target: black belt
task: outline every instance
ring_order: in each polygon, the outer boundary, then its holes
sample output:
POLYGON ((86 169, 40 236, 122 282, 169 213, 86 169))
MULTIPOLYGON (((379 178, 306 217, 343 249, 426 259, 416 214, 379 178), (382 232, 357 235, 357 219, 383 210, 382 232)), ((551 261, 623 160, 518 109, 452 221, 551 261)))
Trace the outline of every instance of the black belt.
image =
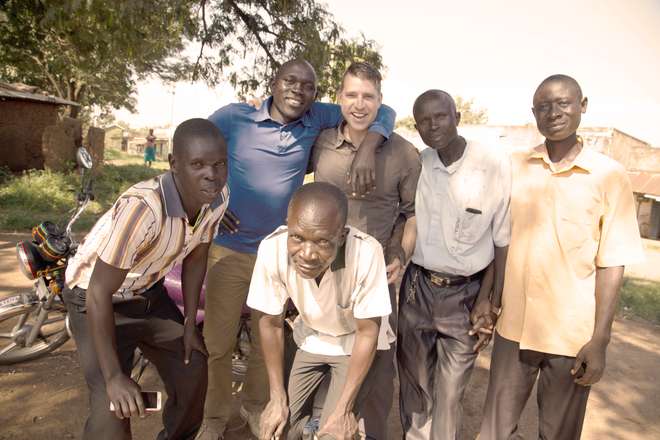
POLYGON ((466 284, 472 281, 480 280, 484 276, 485 269, 482 270, 474 274, 467 276, 449 276, 445 274, 438 272, 432 271, 420 266, 421 272, 433 283, 441 287, 445 287, 466 284))

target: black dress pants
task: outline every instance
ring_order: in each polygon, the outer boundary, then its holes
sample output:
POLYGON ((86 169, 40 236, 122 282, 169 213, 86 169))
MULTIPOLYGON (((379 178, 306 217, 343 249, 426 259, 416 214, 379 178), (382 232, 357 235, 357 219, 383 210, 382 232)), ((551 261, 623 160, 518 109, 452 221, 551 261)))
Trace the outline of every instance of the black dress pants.
MULTIPOLYGON (((165 385, 167 397, 162 416, 164 428, 156 439, 193 439, 201 425, 207 385, 207 361, 203 354, 193 350, 189 364, 184 364, 183 331, 184 317, 166 292, 162 280, 141 295, 126 299, 120 299, 114 305, 116 341, 123 372, 130 376, 136 346, 140 348, 143 354, 156 368, 165 385)), ((107 396, 105 382, 91 336, 85 307, 86 289, 76 288, 72 289, 66 288, 63 293, 84 376, 89 389, 90 413, 82 438, 93 440, 131 439, 130 419, 120 419, 109 409, 110 402, 107 396)))

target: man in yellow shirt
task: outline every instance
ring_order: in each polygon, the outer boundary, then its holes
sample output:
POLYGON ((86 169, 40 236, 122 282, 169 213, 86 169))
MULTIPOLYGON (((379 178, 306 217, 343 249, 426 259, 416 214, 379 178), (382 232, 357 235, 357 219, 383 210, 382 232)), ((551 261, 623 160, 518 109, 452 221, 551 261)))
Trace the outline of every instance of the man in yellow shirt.
MULTIPOLYGON (((538 376, 539 438, 568 440, 580 438, 590 387, 602 378, 611 328, 621 288, 624 265, 644 261, 630 183, 625 168, 615 161, 584 146, 576 132, 588 103, 579 85, 573 78, 563 75, 553 75, 542 82, 534 94, 533 111, 539 131, 547 138, 540 146, 512 153, 511 236, 506 266, 501 313, 496 328, 488 389, 480 440, 508 439, 515 434, 520 416, 538 376)), ((494 312, 488 320, 498 318, 494 312)))

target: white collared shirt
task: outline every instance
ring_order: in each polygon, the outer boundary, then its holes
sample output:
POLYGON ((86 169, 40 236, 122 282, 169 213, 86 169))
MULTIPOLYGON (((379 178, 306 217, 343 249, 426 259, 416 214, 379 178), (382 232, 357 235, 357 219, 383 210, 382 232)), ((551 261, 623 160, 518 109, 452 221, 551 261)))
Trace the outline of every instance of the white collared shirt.
POLYGON ((494 246, 503 247, 510 243, 510 219, 511 167, 510 160, 505 152, 495 147, 468 140, 465 150, 461 158, 446 168, 435 150, 429 148, 421 151, 422 169, 416 195, 417 237, 416 246, 411 258, 414 263, 427 269, 455 275, 467 276, 478 272, 486 267, 494 258, 494 246))
POLYGON ((339 248, 336 258, 318 285, 314 279, 304 279, 298 275, 287 251, 287 228, 283 226, 263 240, 260 246, 250 286, 247 305, 270 315, 281 315, 288 299, 291 299, 300 313, 294 324, 294 340, 301 349, 310 353, 326 355, 350 355, 355 341, 356 319, 382 317, 377 349, 386 350, 395 339, 387 318, 391 311, 382 247, 374 238, 351 227, 344 246, 339 248))

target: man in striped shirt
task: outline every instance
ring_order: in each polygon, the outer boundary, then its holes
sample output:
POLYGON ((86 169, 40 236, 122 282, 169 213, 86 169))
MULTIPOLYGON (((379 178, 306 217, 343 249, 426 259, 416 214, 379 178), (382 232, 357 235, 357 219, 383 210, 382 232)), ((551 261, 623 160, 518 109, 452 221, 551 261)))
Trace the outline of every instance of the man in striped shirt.
POLYGON ((204 397, 207 385, 206 348, 202 337, 195 325, 195 316, 206 268, 208 250, 228 203, 229 191, 226 182, 228 171, 226 142, 220 130, 212 123, 203 119, 191 119, 178 126, 173 138, 173 153, 169 155, 170 172, 137 184, 127 190, 97 223, 83 242, 67 268, 64 296, 90 397, 90 413, 82 439, 131 438, 129 417, 146 416, 139 386, 129 377, 135 348, 139 346, 142 352, 157 368, 165 385, 168 398, 163 411, 164 429, 157 438, 193 439, 202 423, 204 397), (164 275, 178 263, 183 263, 182 280, 185 319, 167 294, 162 282, 164 275), (111 402, 116 410, 114 415, 109 409, 111 402))

